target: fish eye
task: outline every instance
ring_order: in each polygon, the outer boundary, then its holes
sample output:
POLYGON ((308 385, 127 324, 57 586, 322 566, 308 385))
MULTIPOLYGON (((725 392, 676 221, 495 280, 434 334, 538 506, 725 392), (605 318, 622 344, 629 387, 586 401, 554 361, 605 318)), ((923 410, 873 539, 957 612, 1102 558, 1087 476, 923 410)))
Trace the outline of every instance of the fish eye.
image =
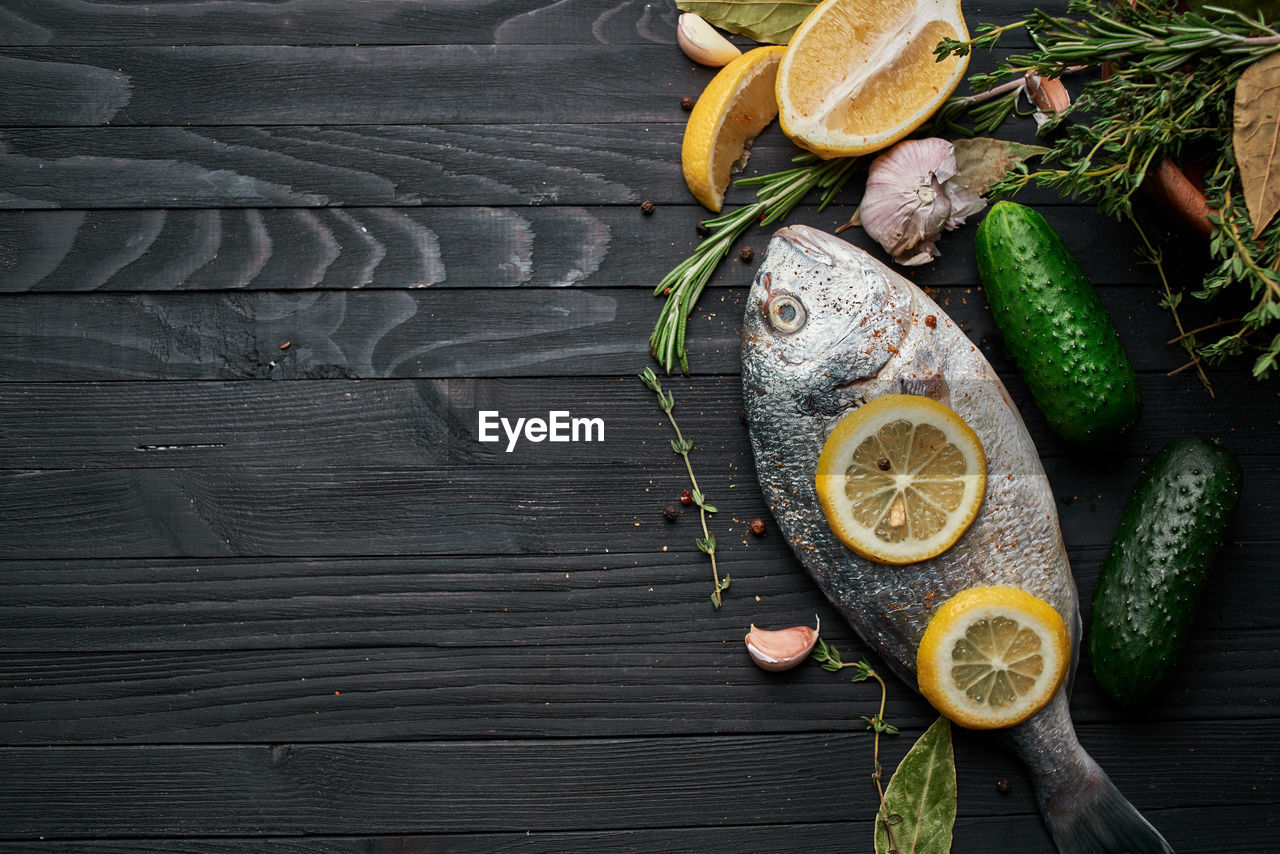
POLYGON ((800 330, 806 322, 806 312, 803 305, 799 299, 790 294, 780 293, 770 297, 765 306, 765 312, 771 326, 780 333, 791 334, 800 330))

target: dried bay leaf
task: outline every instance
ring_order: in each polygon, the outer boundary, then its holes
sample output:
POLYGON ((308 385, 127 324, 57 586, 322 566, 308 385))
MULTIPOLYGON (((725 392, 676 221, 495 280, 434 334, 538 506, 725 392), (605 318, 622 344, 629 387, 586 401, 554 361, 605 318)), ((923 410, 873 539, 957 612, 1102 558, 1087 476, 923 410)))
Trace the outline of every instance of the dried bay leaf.
POLYGON ((997 181, 1018 164, 1032 157, 1044 154, 1051 149, 1044 147, 985 137, 954 140, 959 180, 980 195, 984 195, 997 181))
POLYGON ((949 721, 941 716, 917 741, 900 763, 885 792, 884 810, 877 812, 875 830, 875 854, 887 854, 890 849, 884 818, 885 811, 891 816, 895 850, 901 854, 946 854, 950 853, 956 812, 957 784, 949 721))
POLYGON ((713 25, 725 30, 765 43, 786 44, 807 15, 818 5, 818 0, 677 0, 677 7, 682 11, 695 13, 713 25))
POLYGON ((1242 181, 1247 209, 1254 224, 1254 235, 1259 234, 1280 210, 1280 52, 1257 61, 1245 71, 1235 87, 1233 146, 1242 181))

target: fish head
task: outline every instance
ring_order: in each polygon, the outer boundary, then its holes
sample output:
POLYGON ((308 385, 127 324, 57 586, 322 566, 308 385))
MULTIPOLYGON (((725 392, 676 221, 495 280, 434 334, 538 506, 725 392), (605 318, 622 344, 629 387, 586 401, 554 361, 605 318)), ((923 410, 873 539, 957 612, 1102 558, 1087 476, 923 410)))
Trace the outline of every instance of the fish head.
POLYGON ((878 377, 897 352, 911 322, 912 293, 898 282, 898 277, 866 252, 830 234, 801 224, 781 228, 772 238, 748 296, 743 332, 744 370, 748 382, 762 382, 770 387, 770 393, 786 393, 810 414, 831 414, 858 400, 860 384, 878 377))

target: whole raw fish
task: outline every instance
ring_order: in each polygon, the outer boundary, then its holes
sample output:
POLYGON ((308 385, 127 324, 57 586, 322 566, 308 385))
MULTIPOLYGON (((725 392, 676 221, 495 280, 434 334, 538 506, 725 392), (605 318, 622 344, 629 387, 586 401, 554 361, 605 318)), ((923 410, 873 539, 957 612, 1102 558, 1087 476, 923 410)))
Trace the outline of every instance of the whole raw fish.
MULTIPOLYGON (((955 594, 971 587, 995 585, 1019 587, 1049 603, 1063 617, 1073 646, 1069 674, 1074 673, 1080 637, 1079 604, 1059 526, 1054 498, 1033 443, 1018 412, 987 360, 939 307, 917 287, 858 248, 816 229, 793 225, 775 233, 747 299, 743 337, 743 386, 758 479, 783 534, 821 589, 864 639, 909 686, 916 687, 916 650, 934 611, 955 594), (827 524, 814 487, 817 461, 827 436, 845 413, 878 396, 897 393, 924 394, 951 408, 976 432, 988 459, 987 492, 977 519, 952 547, 933 559, 904 566, 889 566, 861 558, 837 539, 827 524)), ((1120 793, 1079 744, 1067 709, 1070 674, 1050 703, 1025 722, 1005 731, 1013 749, 1031 770, 1041 812, 1062 854, 1163 854, 1172 848, 1120 793)))

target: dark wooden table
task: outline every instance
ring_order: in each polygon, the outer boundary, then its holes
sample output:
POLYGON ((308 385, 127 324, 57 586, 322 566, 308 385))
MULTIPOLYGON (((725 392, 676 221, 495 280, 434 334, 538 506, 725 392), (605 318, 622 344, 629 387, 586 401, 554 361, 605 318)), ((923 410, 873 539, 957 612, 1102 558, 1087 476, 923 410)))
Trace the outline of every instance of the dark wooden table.
MULTIPOLYGON (((0 0, 0 851, 513 851, 870 852, 872 743, 858 716, 874 710, 876 692, 810 666, 773 676, 751 666, 740 640, 750 622, 776 627, 821 619, 828 638, 851 658, 865 653, 775 535, 748 536, 746 522, 766 514, 737 412, 739 304, 754 265, 726 262, 691 326, 692 376, 670 380, 708 494, 722 511, 712 523, 733 588, 716 613, 692 518, 661 518, 686 483, 651 395, 636 381, 657 307, 652 284, 693 246, 701 217, 680 179, 681 96, 697 94, 712 74, 677 52, 670 0, 270 2, 94 3, 77 0, 0 0), (526 418, 561 409, 606 421, 604 443, 497 446, 476 441, 479 410, 526 418)), ((1092 274, 1141 374, 1146 417, 1120 451, 1087 458, 1050 435, 996 337, 974 270, 971 227, 943 239, 941 261, 911 275, 936 294, 1003 372, 1046 461, 1085 605, 1123 502, 1144 460, 1168 438, 1193 432, 1222 438, 1246 467, 1246 491, 1178 673, 1155 702, 1126 712, 1101 695, 1085 661, 1073 699, 1082 742, 1181 853, 1280 851, 1276 559, 1278 386, 1254 382, 1242 363, 1212 371, 1216 400, 1181 365, 1153 271, 1138 263, 1129 233, 1089 209, 1030 194, 1092 274)), ((988 741, 959 732, 957 852, 1050 850, 1024 771, 988 741)), ((909 689, 892 682, 887 715, 903 732, 883 746, 890 769, 934 715, 909 689)), ((779 169, 793 150, 775 128, 761 136, 750 171, 779 169)), ((830 228, 847 219, 859 194, 853 186, 835 209, 801 208, 791 219, 830 228)), ((1167 240, 1181 287, 1193 287, 1200 246, 1167 240)), ((965 10, 971 21, 1012 21, 1028 3, 992 0, 965 10)))

